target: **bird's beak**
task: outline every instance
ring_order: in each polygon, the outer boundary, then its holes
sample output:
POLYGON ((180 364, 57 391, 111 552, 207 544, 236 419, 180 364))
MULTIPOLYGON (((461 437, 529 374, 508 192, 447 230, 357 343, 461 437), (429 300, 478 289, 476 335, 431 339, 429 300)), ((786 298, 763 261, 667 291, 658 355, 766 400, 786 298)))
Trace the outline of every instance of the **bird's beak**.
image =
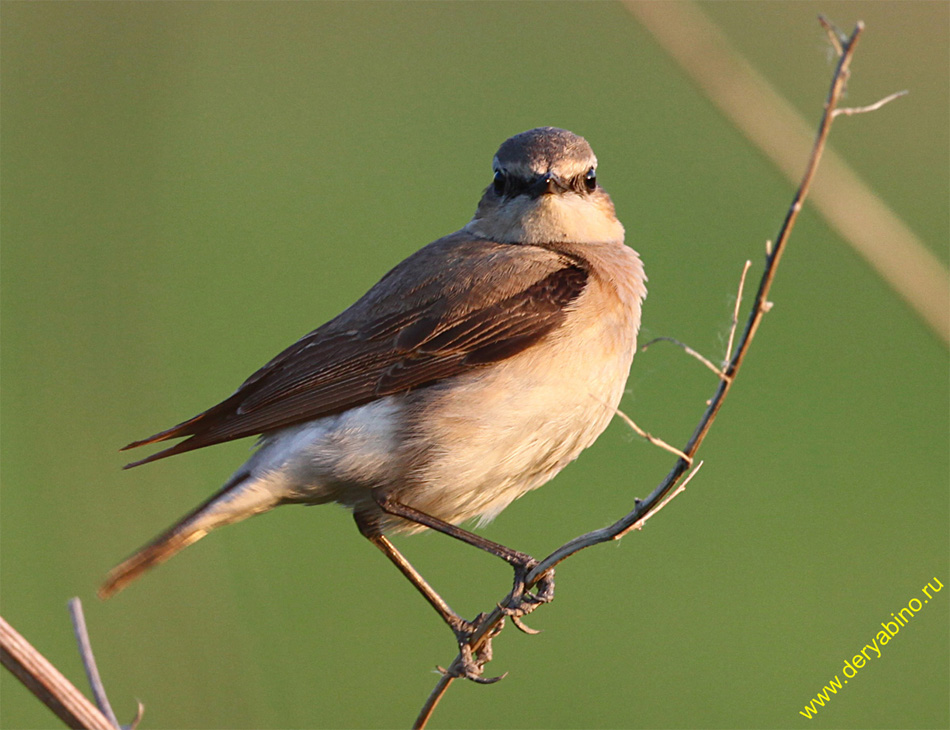
POLYGON ((555 194, 566 190, 566 186, 562 182, 558 176, 549 172, 540 176, 530 187, 530 192, 532 197, 538 197, 549 194, 555 194))

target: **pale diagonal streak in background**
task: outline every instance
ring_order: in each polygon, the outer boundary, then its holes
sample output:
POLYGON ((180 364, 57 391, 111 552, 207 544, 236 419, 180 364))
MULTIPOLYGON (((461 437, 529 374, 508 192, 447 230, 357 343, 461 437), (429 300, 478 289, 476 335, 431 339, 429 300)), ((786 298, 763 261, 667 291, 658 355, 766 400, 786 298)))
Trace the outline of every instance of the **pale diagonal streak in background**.
MULTIPOLYGON (((721 31, 695 4, 684 2, 637 2, 625 0, 626 9, 644 26, 730 121, 754 144, 765 153, 791 182, 796 185, 813 143, 813 130, 793 107, 735 50, 721 31)), ((811 201, 829 223, 915 311, 944 342, 950 342, 950 276, 942 264, 916 236, 832 149, 825 151, 821 172, 812 188, 811 201)))

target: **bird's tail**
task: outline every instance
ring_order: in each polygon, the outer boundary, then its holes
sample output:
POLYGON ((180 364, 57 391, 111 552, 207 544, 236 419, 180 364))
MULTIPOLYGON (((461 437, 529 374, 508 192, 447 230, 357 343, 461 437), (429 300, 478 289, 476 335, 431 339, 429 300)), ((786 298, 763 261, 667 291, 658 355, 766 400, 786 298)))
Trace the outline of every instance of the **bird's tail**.
POLYGON ((184 548, 198 541, 213 529, 271 509, 279 503, 273 492, 265 488, 247 473, 238 473, 223 488, 146 545, 111 570, 98 591, 98 596, 103 600, 117 593, 150 568, 165 561, 184 548))

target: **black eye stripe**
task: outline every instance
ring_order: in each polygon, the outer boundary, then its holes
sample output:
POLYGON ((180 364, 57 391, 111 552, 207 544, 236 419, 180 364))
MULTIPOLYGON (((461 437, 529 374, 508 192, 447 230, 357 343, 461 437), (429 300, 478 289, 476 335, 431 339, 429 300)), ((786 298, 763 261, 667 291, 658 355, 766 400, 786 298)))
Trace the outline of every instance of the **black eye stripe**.
POLYGON ((492 182, 492 188, 496 195, 500 196, 515 197, 525 192, 530 187, 529 183, 515 176, 508 175, 504 170, 496 170, 492 182))
POLYGON ((508 181, 508 193, 509 197, 515 197, 529 191, 530 183, 519 178, 515 177, 511 177, 508 181))
MULTIPOLYGON (((499 197, 513 198, 530 191, 536 183, 538 178, 525 180, 502 169, 496 169, 491 184, 492 191, 499 197)), ((584 173, 572 178, 566 185, 577 193, 592 192, 597 188, 596 170, 592 167, 584 173)))

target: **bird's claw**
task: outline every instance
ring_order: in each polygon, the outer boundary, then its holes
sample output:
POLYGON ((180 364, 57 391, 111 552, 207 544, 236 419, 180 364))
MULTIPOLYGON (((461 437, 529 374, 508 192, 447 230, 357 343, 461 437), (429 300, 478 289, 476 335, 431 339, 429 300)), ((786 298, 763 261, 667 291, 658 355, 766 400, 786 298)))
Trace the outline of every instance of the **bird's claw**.
POLYGON ((460 622, 452 627, 458 643, 460 651, 459 658, 448 670, 440 666, 435 667, 442 675, 467 679, 480 684, 492 684, 499 681, 507 676, 507 672, 499 676, 493 677, 483 677, 484 666, 492 659, 492 640, 502 629, 503 623, 494 628, 484 639, 477 651, 472 648, 471 639, 487 615, 482 612, 471 622, 460 622))
MULTIPOLYGON (((534 629, 526 625, 518 615, 509 615, 513 624, 522 632, 531 635, 536 635, 541 633, 541 630, 534 629)), ((502 610, 506 611, 508 610, 503 608, 502 610)))
POLYGON ((527 634, 534 635, 541 632, 527 626, 521 619, 532 612, 539 606, 552 600, 554 596, 554 570, 552 569, 543 574, 536 584, 536 591, 532 592, 526 588, 526 577, 538 563, 533 560, 523 565, 515 566, 515 582, 507 606, 499 606, 506 616, 511 618, 512 622, 518 629, 527 634))
MULTIPOLYGON (((492 658, 492 638, 500 632, 503 626, 504 619, 483 638, 479 647, 473 650, 471 641, 487 616, 484 612, 470 622, 456 616, 449 623, 455 635, 460 650, 458 659, 447 669, 437 665, 436 669, 444 676, 467 679, 480 684, 492 684, 504 678, 507 673, 494 677, 483 677, 484 667, 492 658)), ((541 632, 526 625, 521 619, 539 606, 554 599, 554 568, 545 572, 537 581, 533 592, 526 587, 526 577, 539 563, 532 558, 528 558, 525 562, 516 564, 514 584, 506 606, 498 606, 504 615, 522 632, 533 635, 541 632)))

